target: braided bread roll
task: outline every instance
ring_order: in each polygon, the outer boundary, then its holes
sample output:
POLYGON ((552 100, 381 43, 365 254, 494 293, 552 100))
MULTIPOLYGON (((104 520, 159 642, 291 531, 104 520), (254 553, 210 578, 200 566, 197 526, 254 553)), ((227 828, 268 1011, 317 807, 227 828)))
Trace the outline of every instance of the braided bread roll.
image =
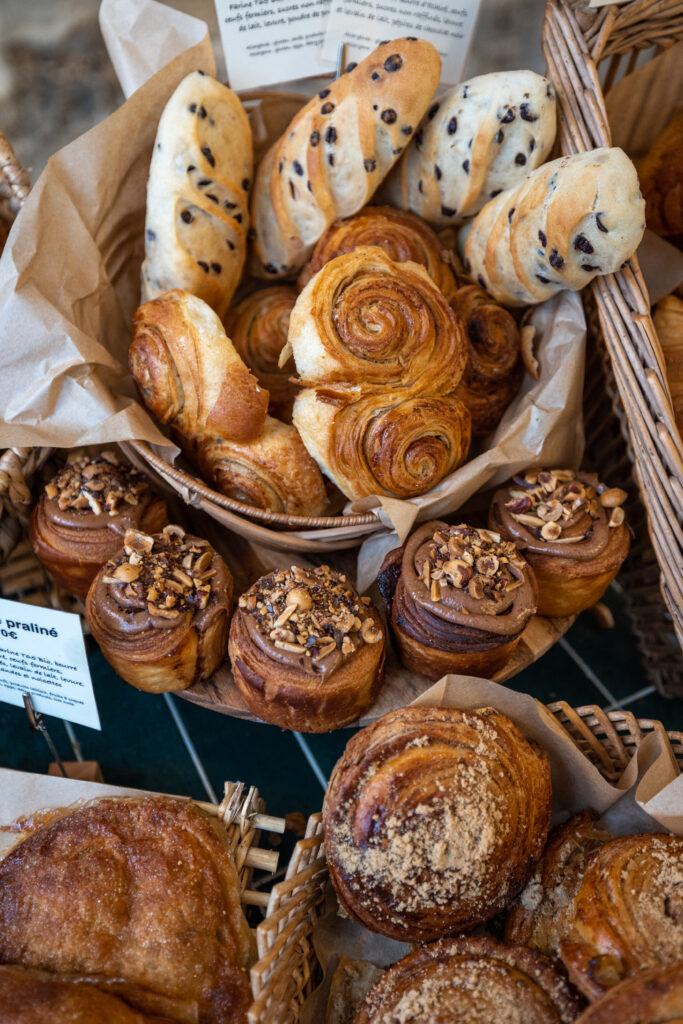
POLYGON ((574 903, 574 908, 565 937, 560 942, 560 952, 571 979, 590 1000, 596 999, 619 982, 646 968, 652 968, 683 959, 683 838, 677 835, 629 835, 609 841, 590 858, 574 903))
POLYGON ((366 204, 403 150, 424 113, 439 82, 441 63, 437 50, 425 40, 401 38, 382 44, 358 65, 349 65, 345 74, 318 93, 293 119, 286 133, 271 147, 258 168, 252 198, 252 220, 255 232, 254 274, 275 279, 300 268, 310 255, 316 242, 335 219, 351 216, 366 204))
POLYGON ((306 449, 295 427, 267 416, 261 435, 254 440, 242 443, 230 441, 213 434, 204 434, 194 439, 187 453, 198 466, 203 476, 220 492, 231 498, 277 513, 314 516, 323 515, 327 507, 327 494, 320 470, 306 449))
POLYGON ((491 299, 478 286, 468 285, 457 290, 451 301, 451 306, 464 322, 468 341, 468 358, 464 374, 456 392, 469 410, 472 418, 472 434, 476 437, 485 436, 496 427, 519 388, 522 376, 520 357, 520 335, 516 322, 510 313, 491 299))
POLYGON ((410 213, 387 206, 381 207, 369 206, 349 218, 335 223, 326 231, 317 244, 312 257, 300 273, 297 286, 302 289, 325 264, 335 257, 363 246, 378 246, 395 262, 402 263, 408 261, 424 266, 430 277, 449 301, 457 288, 452 270, 443 257, 444 247, 436 233, 420 218, 410 213))
POLYGON ((490 1024, 572 1024, 581 1008, 581 1002, 562 975, 540 954, 520 946, 507 947, 488 937, 461 937, 453 939, 445 939, 422 947, 404 957, 388 969, 372 989, 352 1024, 490 1024))
POLYGON ((140 306, 133 318, 134 327, 129 352, 129 364, 146 406, 161 423, 168 423, 183 436, 189 437, 207 430, 238 442, 250 441, 261 434, 265 420, 269 393, 258 386, 256 379, 242 361, 226 334, 218 317, 206 303, 189 293, 175 289, 140 306))
POLYGON ((668 965, 642 971, 618 985, 586 1009, 575 1024, 645 1024, 683 1024, 683 959, 668 965))
POLYGON ((265 389, 269 392, 269 413, 284 422, 291 422, 293 404, 298 388, 289 380, 295 368, 290 358, 281 369, 278 363, 280 354, 287 341, 290 315, 298 294, 295 287, 280 285, 256 291, 246 297, 236 306, 229 310, 224 322, 226 330, 237 352, 265 389))
POLYGON ((300 294, 290 318, 289 340, 303 390, 297 397, 292 418, 311 456, 347 497, 353 500, 375 493, 408 498, 428 491, 465 459, 470 444, 470 416, 454 391, 465 369, 466 343, 461 324, 424 268, 412 263, 396 264, 377 247, 368 247, 337 257, 325 265, 300 294))
POLYGON ((476 214, 490 198, 523 182, 529 172, 542 164, 552 149, 556 127, 555 93, 546 79, 530 71, 519 70, 480 75, 456 86, 438 101, 432 104, 401 159, 387 178, 382 188, 382 197, 394 206, 412 211, 435 225, 444 227, 476 214))
POLYGON ((237 94, 202 71, 194 71, 181 82, 167 103, 159 123, 148 179, 144 262, 142 268, 142 303, 174 288, 182 288, 203 299, 222 317, 239 282, 245 260, 248 223, 248 191, 253 172, 252 135, 248 119, 237 94))
POLYGON ((538 303, 564 289, 581 290, 596 276, 616 272, 634 253, 641 240, 645 226, 644 205, 635 168, 624 152, 617 148, 601 148, 564 157, 546 164, 534 171, 516 188, 506 190, 485 205, 472 223, 463 230, 465 267, 468 274, 498 301, 514 306, 538 303))
POLYGON ((521 890, 542 851, 548 831, 551 797, 550 770, 546 753, 525 738, 511 721, 491 708, 470 712, 455 709, 412 706, 391 712, 351 738, 330 779, 323 807, 325 847, 330 874, 341 905, 352 918, 371 930, 400 940, 421 942, 475 927, 495 915, 521 890))

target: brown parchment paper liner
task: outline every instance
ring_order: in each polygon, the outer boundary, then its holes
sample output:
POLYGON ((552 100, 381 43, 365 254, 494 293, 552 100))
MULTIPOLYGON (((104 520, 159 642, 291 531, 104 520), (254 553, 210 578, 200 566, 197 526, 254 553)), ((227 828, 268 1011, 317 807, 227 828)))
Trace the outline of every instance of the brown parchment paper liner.
MULTIPOLYGON (((645 738, 616 785, 609 784, 574 744, 551 713, 531 696, 473 677, 448 675, 414 701, 414 705, 455 707, 471 710, 491 705, 512 719, 525 735, 543 746, 550 756, 553 793, 553 826, 581 809, 592 808, 601 813, 603 821, 614 835, 670 830, 683 836, 683 779, 670 746, 659 733, 651 733, 645 738)), ((330 980, 341 955, 356 959, 366 959, 382 967, 388 966, 410 950, 407 945, 374 934, 348 918, 339 915, 337 902, 330 885, 325 911, 313 933, 313 944, 323 969, 323 982, 304 1004, 299 1024, 317 1024, 324 1019, 330 980)))

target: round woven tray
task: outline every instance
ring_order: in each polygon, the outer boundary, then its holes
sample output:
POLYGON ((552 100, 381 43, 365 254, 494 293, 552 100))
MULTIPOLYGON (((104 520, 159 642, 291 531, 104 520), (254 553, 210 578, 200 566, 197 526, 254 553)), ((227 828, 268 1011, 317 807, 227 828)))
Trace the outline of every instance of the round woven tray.
MULTIPOLYGON (((319 964, 312 942, 312 934, 324 901, 328 877, 322 842, 322 821, 319 813, 309 819, 305 838, 296 844, 284 881, 276 884, 272 889, 266 919, 256 928, 259 959, 250 972, 254 1001, 248 1015, 250 1024, 299 1024, 301 1006, 317 985, 319 978, 319 964)), ((614 784, 645 737, 654 731, 668 739, 679 768, 683 770, 683 732, 667 731, 662 722, 637 718, 628 711, 605 711, 594 705, 575 708, 563 701, 548 705, 548 709, 580 750, 597 768, 606 780, 614 784)))

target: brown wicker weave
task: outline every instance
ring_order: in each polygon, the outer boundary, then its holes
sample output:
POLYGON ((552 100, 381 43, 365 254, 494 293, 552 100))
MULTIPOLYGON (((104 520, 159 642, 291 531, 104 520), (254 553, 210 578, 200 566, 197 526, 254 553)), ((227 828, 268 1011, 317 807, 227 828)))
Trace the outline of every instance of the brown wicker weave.
MULTIPOLYGON (((298 1024, 301 1006, 319 982, 319 964, 311 939, 325 899, 328 877, 322 842, 322 818, 316 813, 309 820, 305 839, 297 843, 284 881, 272 887, 266 919, 256 928, 259 958, 251 973, 254 1002, 248 1015, 250 1024, 298 1024)), ((646 735, 654 731, 668 737, 679 766, 683 770, 683 733, 666 731, 662 722, 636 719, 629 711, 606 712, 594 705, 574 708, 562 701, 547 706, 579 749, 598 769, 609 782, 615 782, 646 735)))
MULTIPOLYGON (((616 383, 627 418, 636 474, 661 575, 660 585, 679 640, 683 644, 683 450, 674 419, 661 348, 653 328, 648 294, 635 256, 622 272, 595 278, 591 286, 616 383)), ((560 141, 563 153, 572 154, 612 144, 598 68, 604 62, 606 88, 612 84, 623 64, 630 73, 642 49, 668 47, 683 37, 683 4, 678 0, 632 0, 622 5, 590 9, 584 0, 547 0, 543 32, 543 48, 548 64, 548 73, 557 90, 560 113, 560 141)))

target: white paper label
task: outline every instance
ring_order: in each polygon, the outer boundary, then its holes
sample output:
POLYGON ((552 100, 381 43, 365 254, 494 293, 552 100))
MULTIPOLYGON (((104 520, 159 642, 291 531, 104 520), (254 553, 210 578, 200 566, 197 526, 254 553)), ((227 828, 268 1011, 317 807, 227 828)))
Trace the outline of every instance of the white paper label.
POLYGON ((330 0, 214 0, 228 72, 230 86, 236 90, 244 90, 321 74, 334 70, 336 55, 329 61, 322 59, 321 54, 326 19, 330 8, 330 0))
POLYGON ((442 60, 442 83, 453 85, 460 81, 479 10, 479 0, 332 0, 323 47, 323 58, 335 60, 340 43, 346 43, 346 59, 358 62, 366 56, 382 41, 405 36, 415 36, 429 41, 437 48, 442 60))
POLYGON ((101 728, 88 665, 80 619, 78 615, 0 599, 0 701, 22 707, 24 693, 31 693, 36 711, 97 729, 101 728))

